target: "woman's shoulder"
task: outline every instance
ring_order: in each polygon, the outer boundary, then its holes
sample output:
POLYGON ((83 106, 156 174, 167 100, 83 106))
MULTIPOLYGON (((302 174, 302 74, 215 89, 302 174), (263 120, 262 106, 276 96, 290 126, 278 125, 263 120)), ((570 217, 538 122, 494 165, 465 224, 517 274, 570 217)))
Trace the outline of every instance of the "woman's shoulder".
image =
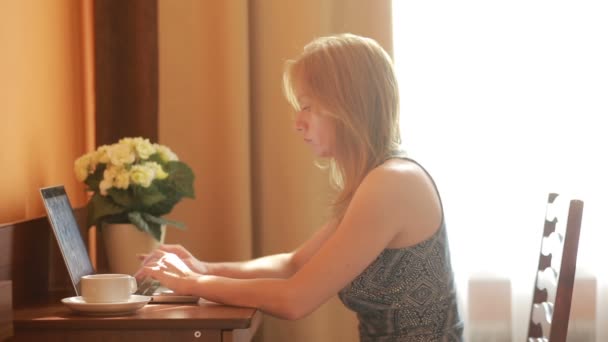
POLYGON ((369 178, 371 181, 392 184, 392 185, 415 182, 426 182, 429 177, 425 170, 418 163, 411 159, 401 158, 391 158, 371 170, 365 178, 369 178))
POLYGON ((428 200, 433 201, 436 194, 435 188, 433 182, 430 177, 422 167, 416 162, 410 159, 393 158, 386 161, 370 171, 363 180, 360 187, 365 189, 369 189, 374 193, 383 195, 375 196, 376 200, 384 202, 397 202, 406 204, 408 208, 414 208, 418 206, 413 203, 418 203, 422 200, 428 200))
POLYGON ((423 240, 435 233, 440 226, 443 216, 440 199, 433 181, 420 164, 410 159, 395 159, 388 160, 371 171, 365 179, 366 187, 374 189, 383 194, 376 197, 389 210, 386 215, 396 215, 403 226, 403 232, 391 243, 390 248, 410 246, 423 240))

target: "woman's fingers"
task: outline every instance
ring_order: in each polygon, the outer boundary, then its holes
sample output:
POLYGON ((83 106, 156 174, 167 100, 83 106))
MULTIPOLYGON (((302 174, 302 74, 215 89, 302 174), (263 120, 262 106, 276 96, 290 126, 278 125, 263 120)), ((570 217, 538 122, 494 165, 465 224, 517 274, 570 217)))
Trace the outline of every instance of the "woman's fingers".
POLYGON ((191 269, 175 254, 168 253, 159 259, 158 264, 162 269, 175 275, 179 277, 184 277, 191 273, 192 273, 191 269))
POLYGON ((155 250, 148 254, 140 254, 136 255, 141 259, 140 268, 133 276, 139 281, 143 279, 147 273, 145 271, 145 267, 152 267, 159 266, 162 262, 163 259, 167 253, 159 250, 155 250))
POLYGON ((154 267, 160 270, 166 270, 180 277, 186 276, 189 274, 193 273, 189 266, 178 256, 176 254, 160 251, 155 251, 146 257, 142 263, 142 267, 154 267))
POLYGON ((145 266, 146 265, 157 261, 167 254, 167 253, 163 251, 156 249, 158 250, 155 250, 150 253, 143 259, 141 264, 145 266))
POLYGON ((155 265, 142 268, 142 274, 143 274, 157 280, 162 284, 170 289, 175 290, 178 283, 182 278, 180 274, 176 273, 175 270, 162 265, 155 265))
POLYGON ((160 250, 156 250, 146 256, 139 271, 135 275, 137 279, 142 279, 149 276, 157 280, 165 286, 175 291, 177 287, 183 286, 183 280, 188 277, 195 274, 195 273, 178 255, 160 250))
POLYGON ((173 252, 183 250, 183 248, 181 245, 173 244, 162 244, 157 248, 159 249, 168 252, 173 252))
POLYGON ((183 258, 186 258, 191 256, 191 254, 182 246, 178 244, 164 244, 159 246, 159 249, 163 251, 175 254, 183 258))

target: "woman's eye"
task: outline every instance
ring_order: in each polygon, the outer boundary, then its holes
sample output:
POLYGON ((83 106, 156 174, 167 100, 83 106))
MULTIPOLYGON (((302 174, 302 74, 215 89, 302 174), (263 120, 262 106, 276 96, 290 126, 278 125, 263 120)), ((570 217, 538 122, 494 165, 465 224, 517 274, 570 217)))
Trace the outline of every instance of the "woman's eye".
POLYGON ((300 108, 302 109, 300 110, 304 111, 309 112, 311 108, 310 106, 304 106, 300 108))

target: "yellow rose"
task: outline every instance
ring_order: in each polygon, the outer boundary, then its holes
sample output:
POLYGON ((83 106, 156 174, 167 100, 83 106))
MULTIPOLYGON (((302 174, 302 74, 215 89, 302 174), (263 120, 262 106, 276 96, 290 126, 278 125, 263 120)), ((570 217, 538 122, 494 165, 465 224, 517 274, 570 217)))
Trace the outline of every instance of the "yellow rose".
POLYGON ((136 156, 130 144, 117 144, 110 146, 107 150, 110 162, 114 165, 118 166, 122 166, 128 164, 132 164, 135 160, 136 156))
POLYGON ((153 145, 152 145, 148 139, 138 138, 134 138, 133 141, 133 146, 138 155, 140 159, 147 159, 153 154, 157 151, 156 150, 153 145))
POLYGON ((129 137, 127 137, 120 139, 117 144, 126 145, 132 146, 133 144, 132 145, 133 138, 129 137))
POLYGON ((108 179, 103 179, 99 184, 100 193, 102 196, 106 196, 107 194, 107 190, 111 188, 112 188, 112 182, 107 180, 108 179))
POLYGON ((149 187, 155 176, 154 170, 143 165, 134 165, 130 170, 130 178, 133 183, 139 185, 143 187, 149 187))
POLYGON ((106 164, 110 162, 110 159, 108 153, 110 146, 106 145, 101 145, 96 151, 93 155, 93 161, 95 165, 99 163, 101 163, 106 164))
POLYGON ((91 160, 92 159, 91 154, 86 154, 76 160, 74 166, 74 170, 76 174, 77 179, 82 182, 86 180, 90 172, 90 168, 91 160))
POLYGON ((162 145, 156 144, 154 144, 154 146, 161 159, 163 162, 174 161, 178 160, 178 158, 176 154, 167 147, 162 145))
POLYGON ((168 177, 168 175, 164 170, 161 165, 155 162, 148 162, 143 165, 153 171, 155 176, 153 177, 156 179, 164 179, 168 177))
POLYGON ((112 165, 110 165, 104 170, 103 179, 99 185, 100 189, 100 193, 105 196, 106 194, 107 196, 107 190, 113 187, 115 176, 116 178, 118 168, 112 165))
POLYGON ((129 187, 130 179, 130 172, 124 168, 120 168, 117 172, 114 179, 113 185, 115 188, 122 189, 126 189, 129 187))

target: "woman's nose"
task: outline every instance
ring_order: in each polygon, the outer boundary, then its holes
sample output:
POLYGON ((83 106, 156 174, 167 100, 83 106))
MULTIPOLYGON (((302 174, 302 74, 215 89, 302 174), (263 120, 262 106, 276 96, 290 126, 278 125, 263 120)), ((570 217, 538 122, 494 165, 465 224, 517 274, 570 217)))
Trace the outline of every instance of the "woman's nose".
POLYGON ((303 132, 304 131, 304 127, 301 121, 296 120, 295 123, 295 130, 299 132, 303 132))
POLYGON ((301 132, 305 131, 307 127, 307 124, 301 112, 299 112, 296 114, 294 126, 296 130, 296 131, 301 132))

